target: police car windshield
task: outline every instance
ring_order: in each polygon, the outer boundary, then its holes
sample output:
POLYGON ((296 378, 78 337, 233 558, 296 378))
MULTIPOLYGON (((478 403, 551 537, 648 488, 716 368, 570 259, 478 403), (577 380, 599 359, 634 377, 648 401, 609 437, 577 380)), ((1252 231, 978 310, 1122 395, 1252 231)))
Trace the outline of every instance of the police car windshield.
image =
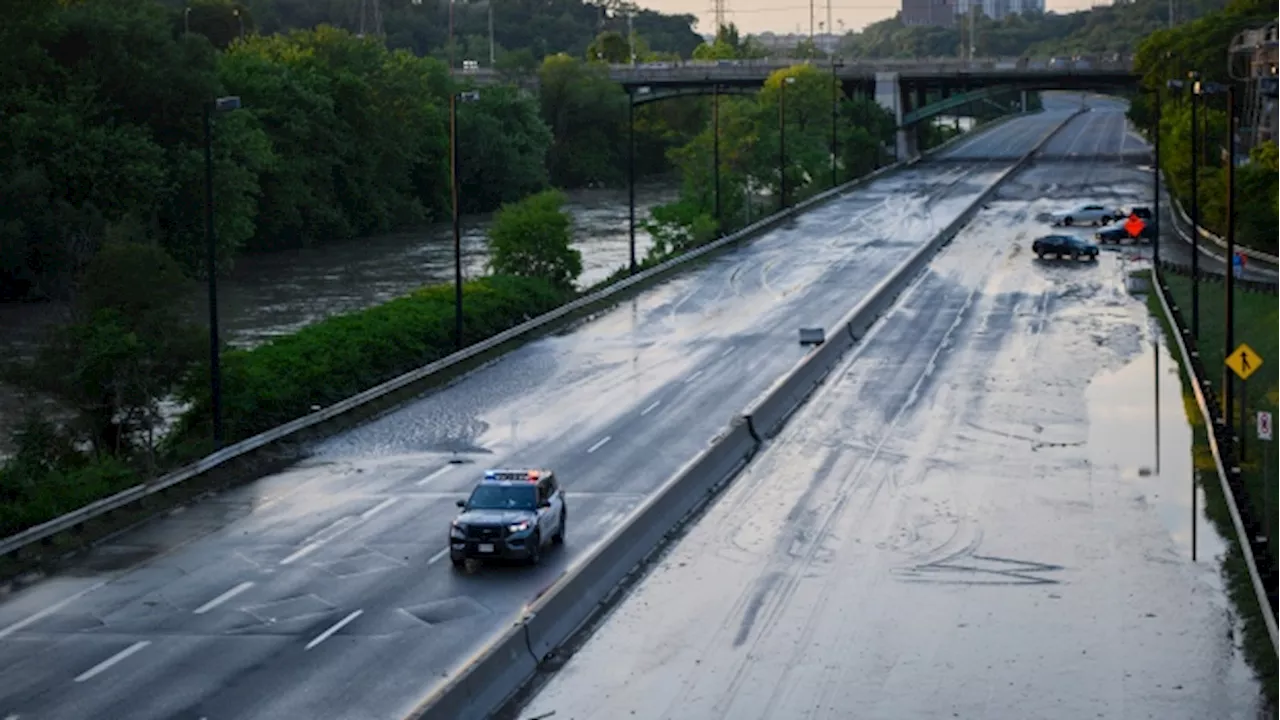
POLYGON ((509 510, 534 510, 536 503, 536 487, 531 484, 511 485, 489 484, 482 484, 475 489, 468 502, 468 509, 509 510))

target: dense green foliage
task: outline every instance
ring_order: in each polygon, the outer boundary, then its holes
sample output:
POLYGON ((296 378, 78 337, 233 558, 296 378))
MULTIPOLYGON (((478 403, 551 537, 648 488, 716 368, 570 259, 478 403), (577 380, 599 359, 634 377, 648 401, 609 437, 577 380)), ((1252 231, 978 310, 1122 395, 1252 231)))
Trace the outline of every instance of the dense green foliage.
MULTIPOLYGON (((1210 13, 1191 23, 1153 33, 1142 43, 1136 56, 1136 66, 1143 75, 1143 91, 1134 98, 1130 113, 1132 121, 1149 136, 1155 131, 1154 92, 1161 92, 1161 163, 1167 183, 1186 208, 1191 204, 1191 109, 1187 73, 1197 71, 1204 82, 1224 85, 1231 81, 1227 49, 1232 38, 1241 31, 1261 26, 1275 19, 1277 6, 1274 0, 1235 0, 1222 11, 1210 13), (1185 85, 1180 89, 1169 89, 1170 80, 1185 85)), ((1236 168, 1236 222, 1238 242, 1274 254, 1277 250, 1278 196, 1276 143, 1270 142, 1254 147, 1249 156, 1250 161, 1236 168)), ((1228 112, 1224 94, 1203 95, 1196 115, 1199 126, 1198 190, 1201 225, 1221 234, 1225 229, 1226 163, 1228 112)), ((1241 118, 1246 117, 1244 92, 1237 92, 1237 110, 1241 118)))
MULTIPOLYGON (((224 413, 228 440, 239 440, 309 413, 312 406, 326 406, 454 352, 454 290, 449 284, 423 288, 410 295, 354 313, 331 317, 251 350, 236 350, 223 355, 224 413)), ((491 276, 464 284, 464 339, 468 344, 484 339, 557 307, 569 296, 546 281, 529 278, 491 276)), ((175 442, 195 442, 202 445, 209 434, 208 374, 193 374, 182 395, 194 405, 185 416, 175 442)))
POLYGON ((582 269, 582 254, 572 246, 571 219, 563 210, 565 196, 557 191, 544 191, 503 207, 498 212, 488 232, 491 267, 496 274, 542 279, 563 292, 571 292, 582 269))
MULTIPOLYGON (((1054 56, 1097 55, 1108 53, 1133 53, 1144 36, 1169 25, 1169 4, 1163 0, 1136 0, 1130 3, 1115 3, 1066 14, 1011 14, 997 21, 982 15, 974 19, 972 44, 978 57, 1054 56)), ((840 52, 849 57, 888 58, 959 56, 962 48, 971 44, 968 20, 950 28, 904 25, 898 16, 869 25, 858 33, 850 33, 842 43, 840 52)), ((1221 7, 1221 0, 1192 0, 1178 3, 1179 22, 1196 17, 1221 7)))
MULTIPOLYGON (((831 146, 833 78, 812 66, 802 65, 774 71, 759 94, 750 98, 722 97, 719 101, 719 182, 721 209, 720 228, 715 217, 715 135, 710 127, 671 154, 682 175, 681 195, 677 202, 656 208, 647 227, 654 238, 653 256, 663 257, 709 241, 719 234, 747 224, 755 217, 775 211, 780 201, 782 173, 786 174, 788 203, 831 187, 831 146), (785 122, 785 167, 781 151, 780 121, 785 122)), ((834 91, 838 104, 838 178, 841 182, 871 172, 885 161, 883 145, 892 142, 894 127, 893 117, 871 100, 846 98, 837 84, 834 91)))

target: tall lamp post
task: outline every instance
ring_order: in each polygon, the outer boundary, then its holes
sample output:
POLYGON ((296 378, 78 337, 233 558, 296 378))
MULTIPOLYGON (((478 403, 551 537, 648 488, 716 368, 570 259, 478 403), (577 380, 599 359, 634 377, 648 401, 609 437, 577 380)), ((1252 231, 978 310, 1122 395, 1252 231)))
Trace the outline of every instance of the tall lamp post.
POLYGON ((787 85, 794 84, 795 80, 794 76, 789 76, 782 79, 780 83, 779 108, 779 130, 780 134, 779 155, 780 187, 780 202, 779 211, 785 210, 787 206, 786 147, 785 138, 785 112, 786 90, 787 85))
POLYGON ((213 114, 232 111, 241 108, 241 99, 237 96, 224 96, 205 103, 203 118, 205 166, 205 224, 209 318, 211 411, 212 415, 214 450, 221 449, 223 441, 223 429, 221 399, 220 345, 217 291, 217 259, 214 211, 212 137, 213 114))
POLYGON ((719 84, 713 86, 712 105, 713 145, 713 189, 714 215, 716 222, 716 237, 720 236, 723 227, 722 218, 720 168, 720 137, 719 114, 719 84))
MULTIPOLYGON (((837 69, 843 67, 843 62, 833 56, 831 63, 832 82, 831 97, 831 141, 830 145, 831 161, 831 187, 838 186, 838 166, 837 162, 838 150, 838 138, 837 133, 838 117, 839 83, 837 75, 837 69)), ((830 6, 828 2, 828 12, 830 15, 830 6)))
MULTIPOLYGON (((1234 181, 1236 158, 1236 128, 1238 119, 1235 98, 1234 86, 1229 84, 1226 89, 1226 100, 1228 108, 1228 137, 1226 181, 1225 228, 1226 258, 1224 285, 1225 297, 1224 358, 1230 358, 1234 348, 1234 293, 1235 217, 1234 181)), ((1224 397, 1223 416, 1226 423, 1230 425, 1233 406, 1233 390, 1234 380, 1232 371, 1223 364, 1223 390, 1224 397)), ((1242 441, 1246 431, 1243 417, 1235 431, 1242 441)), ((1243 412, 1245 403, 1242 380, 1241 407, 1243 412)))
POLYGON ((460 351, 464 346, 463 329, 463 273, 462 264, 458 169, 459 165, 459 150, 457 134, 457 105, 459 101, 466 102, 477 101, 480 96, 478 91, 455 92, 450 95, 450 160, 452 223, 454 252, 455 298, 455 348, 460 351))
POLYGON ((634 111, 636 103, 636 95, 647 95, 651 90, 649 86, 643 86, 628 92, 628 184, 629 206, 628 220, 629 238, 629 252, 630 256, 629 271, 633 276, 638 270, 637 260, 635 230, 635 150, 634 111))

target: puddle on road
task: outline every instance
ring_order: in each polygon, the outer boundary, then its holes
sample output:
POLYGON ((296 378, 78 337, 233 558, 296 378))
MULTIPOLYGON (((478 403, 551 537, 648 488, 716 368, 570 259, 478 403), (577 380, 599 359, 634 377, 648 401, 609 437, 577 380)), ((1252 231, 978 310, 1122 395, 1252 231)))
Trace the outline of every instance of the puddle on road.
MULTIPOLYGON (((1177 364, 1158 329, 1151 329, 1142 353, 1121 369, 1100 374, 1093 379, 1086 393, 1089 411, 1091 449, 1119 466, 1124 481, 1131 482, 1157 512, 1182 556, 1191 557, 1193 468, 1192 455, 1193 433, 1185 412, 1177 364)), ((1198 563, 1216 562, 1227 551, 1227 544, 1206 516, 1203 489, 1196 487, 1196 543, 1198 563)))

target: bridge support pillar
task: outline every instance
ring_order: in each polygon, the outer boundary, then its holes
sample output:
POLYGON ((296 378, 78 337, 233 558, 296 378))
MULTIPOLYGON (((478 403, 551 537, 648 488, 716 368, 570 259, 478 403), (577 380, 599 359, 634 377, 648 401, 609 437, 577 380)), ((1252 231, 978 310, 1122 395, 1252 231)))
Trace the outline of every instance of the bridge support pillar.
POLYGON ((898 161, 907 160, 914 156, 916 147, 914 128, 904 128, 901 122, 906 111, 905 104, 907 99, 897 72, 876 72, 875 94, 876 102, 893 115, 897 127, 895 156, 898 161))
POLYGON ((1021 108, 1021 113, 1026 113, 1028 110, 1028 91, 1022 90, 1020 94, 1021 108))

